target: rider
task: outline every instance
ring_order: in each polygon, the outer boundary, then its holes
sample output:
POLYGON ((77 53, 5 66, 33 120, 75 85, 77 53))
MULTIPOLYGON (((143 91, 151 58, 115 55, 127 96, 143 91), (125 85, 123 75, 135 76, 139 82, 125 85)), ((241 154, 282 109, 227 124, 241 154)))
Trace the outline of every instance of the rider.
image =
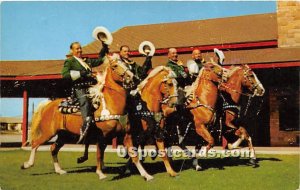
POLYGON ((105 54, 109 52, 108 45, 102 42, 102 48, 99 53, 99 57, 95 59, 87 58, 82 58, 82 50, 81 46, 79 42, 73 42, 70 46, 71 57, 65 60, 64 65, 62 70, 62 74, 63 78, 72 81, 72 89, 75 95, 79 102, 81 114, 83 120, 83 124, 80 131, 80 137, 77 143, 80 143, 85 137, 90 126, 94 124, 94 117, 91 104, 91 101, 87 95, 88 93, 88 88, 96 82, 92 74, 92 68, 100 65, 104 62, 105 54))
POLYGON ((177 51, 175 48, 170 48, 168 52, 168 61, 166 65, 166 66, 171 68, 175 73, 176 75, 176 79, 178 83, 178 87, 182 89, 188 84, 189 84, 188 76, 188 72, 186 67, 184 66, 182 61, 178 60, 178 56, 177 51))
POLYGON ((146 54, 146 58, 144 64, 141 66, 134 61, 130 59, 130 50, 129 46, 125 45, 122 45, 120 48, 120 54, 119 52, 120 57, 120 61, 125 64, 125 65, 134 75, 134 84, 128 89, 129 91, 135 89, 138 84, 145 78, 147 77, 147 74, 150 69, 152 69, 152 60, 151 62, 152 56, 149 56, 149 54, 146 54))
POLYGON ((197 77, 199 72, 205 63, 206 63, 203 57, 202 56, 201 51, 198 49, 194 49, 192 52, 192 59, 187 61, 187 65, 188 69, 191 79, 192 83, 193 82, 195 81, 197 77))

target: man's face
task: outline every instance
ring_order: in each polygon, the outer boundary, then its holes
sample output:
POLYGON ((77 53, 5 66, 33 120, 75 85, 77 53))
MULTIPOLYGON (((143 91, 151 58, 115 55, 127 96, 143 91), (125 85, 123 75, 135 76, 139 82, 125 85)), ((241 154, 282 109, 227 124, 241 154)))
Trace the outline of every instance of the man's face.
POLYGON ((71 52, 73 56, 75 56, 79 58, 81 58, 82 54, 82 49, 80 44, 78 43, 74 43, 72 46, 71 52))
POLYGON ((121 58, 123 58, 128 59, 129 57, 129 48, 125 46, 121 48, 123 49, 120 50, 120 54, 121 58))
POLYGON ((194 50, 192 53, 192 58, 195 60, 201 60, 202 58, 201 51, 199 50, 194 50))
POLYGON ((175 62, 179 61, 178 60, 178 57, 177 50, 173 48, 172 47, 169 51, 168 56, 169 59, 175 62))

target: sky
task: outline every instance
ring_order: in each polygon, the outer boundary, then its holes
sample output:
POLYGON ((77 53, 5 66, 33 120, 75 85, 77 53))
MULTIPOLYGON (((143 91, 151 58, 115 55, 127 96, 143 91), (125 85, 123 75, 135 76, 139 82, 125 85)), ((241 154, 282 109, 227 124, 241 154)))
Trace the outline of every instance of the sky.
MULTIPOLYGON (((1 48, 0 60, 51 60, 64 59, 69 50, 70 43, 74 41, 78 41, 85 45, 93 41, 92 34, 93 29, 97 26, 106 26, 112 33, 126 26, 196 20, 236 16, 253 14, 270 13, 276 12, 276 1, 125 1, 89 1, 85 2, 81 1, 20 1, 16 2, 8 1, 0 3, 1 9, 1 48)), ((18 116, 22 115, 22 99, 10 98, 0 98, 0 116, 18 116)), ((30 99, 30 106, 33 101, 35 105, 43 99, 30 99)))

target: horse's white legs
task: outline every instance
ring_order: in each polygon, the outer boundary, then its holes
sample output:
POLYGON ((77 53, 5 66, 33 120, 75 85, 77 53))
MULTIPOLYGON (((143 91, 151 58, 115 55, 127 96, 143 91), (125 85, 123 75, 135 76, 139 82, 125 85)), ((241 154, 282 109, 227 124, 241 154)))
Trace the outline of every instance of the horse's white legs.
POLYGON ((133 163, 134 163, 138 170, 141 176, 145 178, 147 182, 153 179, 153 176, 149 175, 144 168, 140 162, 138 158, 137 152, 135 152, 132 141, 131 134, 127 133, 124 138, 124 144, 128 151, 129 155, 131 158, 133 163))
POLYGON ((255 152, 254 148, 252 144, 252 139, 250 136, 248 139, 248 144, 250 152, 250 158, 255 160, 256 158, 255 152))
MULTIPOLYGON (((62 174, 66 174, 67 172, 64 170, 62 170, 59 164, 57 155, 58 153, 58 152, 63 145, 64 144, 61 144, 57 142, 53 144, 52 144, 51 148, 51 152, 54 166, 55 172, 56 173, 62 175, 62 174)), ((60 136, 57 137, 60 138, 60 136)))
POLYGON ((38 148, 38 146, 34 148, 32 148, 29 159, 26 163, 25 161, 23 165, 21 168, 23 169, 27 169, 33 166, 34 165, 35 157, 36 152, 38 148))
POLYGON ((142 176, 147 180, 145 181, 149 181, 153 179, 154 179, 154 177, 148 174, 141 164, 139 160, 137 159, 136 163, 135 161, 134 163, 141 175, 142 176))
POLYGON ((107 176, 101 171, 103 170, 97 169, 96 172, 96 174, 98 174, 100 180, 102 180, 106 178, 107 176))
POLYGON ((241 143, 244 139, 244 136, 243 136, 239 138, 238 139, 238 140, 231 144, 232 143, 228 143, 228 149, 232 150, 230 149, 236 149, 241 143))
POLYGON ((102 180, 106 178, 108 177, 102 172, 102 169, 104 165, 103 158, 104 160, 104 154, 105 146, 103 146, 102 142, 98 142, 97 145, 97 152, 96 156, 97 164, 96 174, 98 174, 100 180, 102 180))
POLYGON ((196 171, 198 171, 202 170, 202 168, 199 164, 198 162, 198 158, 195 157, 194 159, 193 157, 192 164, 194 167, 196 171))
POLYGON ((54 162, 54 165, 55 173, 62 175, 68 173, 64 170, 62 170, 58 162, 54 162))

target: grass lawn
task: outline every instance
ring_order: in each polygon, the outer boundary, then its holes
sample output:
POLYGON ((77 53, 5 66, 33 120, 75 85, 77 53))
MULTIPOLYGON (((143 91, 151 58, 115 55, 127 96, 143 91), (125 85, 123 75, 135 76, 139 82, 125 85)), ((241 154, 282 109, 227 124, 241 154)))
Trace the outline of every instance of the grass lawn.
POLYGON ((36 162, 34 167, 26 170, 21 170, 20 167, 24 161, 28 159, 30 152, 21 150, 0 151, 0 190, 19 189, 29 190, 44 189, 49 189, 53 190, 64 189, 86 189, 90 190, 97 189, 110 189, 131 190, 135 189, 150 190, 164 190, 187 189, 192 190, 203 189, 207 190, 212 189, 219 189, 242 190, 247 189, 264 190, 273 189, 296 190, 299 186, 299 155, 258 155, 259 167, 255 168, 247 165, 245 159, 218 158, 201 160, 205 170, 197 172, 190 168, 190 161, 183 159, 177 159, 172 163, 176 171, 180 171, 180 176, 173 178, 168 176, 160 159, 158 157, 154 162, 150 159, 146 159, 144 165, 147 171, 154 176, 154 180, 147 182, 136 173, 130 176, 124 176, 120 174, 127 160, 123 158, 118 158, 116 153, 106 153, 105 161, 107 168, 106 173, 108 176, 105 180, 100 181, 95 173, 96 158, 95 153, 90 153, 90 159, 82 164, 76 164, 77 157, 81 156, 82 152, 60 152, 59 157, 62 168, 69 172, 65 175, 59 175, 54 173, 50 152, 37 152, 36 162))

